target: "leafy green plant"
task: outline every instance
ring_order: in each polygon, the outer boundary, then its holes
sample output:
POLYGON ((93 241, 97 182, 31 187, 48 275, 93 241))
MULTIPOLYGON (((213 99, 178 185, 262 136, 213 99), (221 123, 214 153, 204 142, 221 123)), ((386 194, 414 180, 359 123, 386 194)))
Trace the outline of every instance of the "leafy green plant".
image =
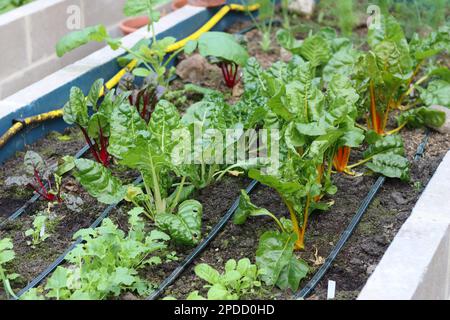
POLYGON ((248 57, 248 53, 236 40, 233 35, 222 32, 206 32, 200 37, 198 41, 189 41, 185 48, 185 53, 190 54, 198 48, 200 54, 205 57, 211 57, 215 59, 213 61, 221 68, 226 86, 232 88, 240 81, 239 68, 246 64, 248 57))
POLYGON ((295 292, 298 288, 301 280, 306 277, 309 270, 308 266, 305 261, 297 258, 294 254, 297 239, 297 235, 293 229, 292 221, 283 218, 279 220, 277 217, 266 209, 258 207, 251 203, 249 196, 242 190, 238 208, 234 216, 234 223, 239 225, 245 223, 249 217, 256 217, 267 216, 272 218, 280 229, 276 231, 267 231, 260 237, 258 249, 256 253, 256 263, 259 270, 259 277, 267 285, 272 286, 276 285, 281 289, 291 288, 295 292))
MULTIPOLYGON (((226 129, 235 129, 238 123, 231 107, 225 101, 223 95, 215 93, 209 93, 200 101, 190 106, 182 117, 181 122, 184 127, 179 133, 177 137, 180 141, 179 150, 184 156, 182 160, 186 165, 181 166, 181 168, 190 181, 196 188, 201 189, 209 185, 215 180, 215 176, 223 167, 223 161, 226 151, 223 147, 220 139, 226 135, 226 129), (191 148, 192 144, 195 148, 191 148)), ((225 143, 227 148, 238 140, 241 136, 237 135, 225 143)))
MULTIPOLYGON (((210 300, 238 300, 247 294, 254 292, 254 289, 261 286, 261 284, 258 280, 258 273, 257 266, 251 263, 248 257, 237 261, 233 259, 228 260, 225 265, 225 270, 222 274, 214 268, 207 264, 202 263, 197 265, 194 270, 197 276, 208 283, 204 288, 208 288, 207 299, 210 300)), ((187 300, 207 300, 200 295, 198 291, 194 291, 187 296, 187 300)))
POLYGON ((25 236, 30 237, 31 237, 31 241, 27 241, 27 245, 32 245, 33 247, 38 245, 51 236, 47 233, 47 225, 48 219, 46 215, 44 214, 38 214, 34 219, 32 225, 33 223, 33 227, 25 231, 25 236))
POLYGON ((125 291, 134 291, 141 295, 145 295, 152 289, 152 285, 141 279, 138 273, 139 269, 147 265, 156 265, 162 263, 161 256, 166 248, 166 242, 171 238, 159 230, 154 230, 148 233, 145 230, 145 224, 142 216, 143 208, 135 208, 130 211, 128 220, 130 228, 127 235, 121 230, 108 218, 104 220, 101 226, 95 229, 83 229, 75 234, 74 238, 80 237, 85 241, 67 255, 66 260, 69 265, 68 267, 58 267, 48 280, 45 286, 45 297, 60 300, 73 299, 94 300, 118 296, 125 291))
POLYGON ((126 103, 122 104, 112 112, 110 125, 111 129, 108 151, 117 159, 118 163, 128 168, 138 170, 143 178, 143 188, 139 186, 124 186, 120 180, 112 175, 111 171, 91 160, 66 158, 66 171, 75 168, 74 175, 89 193, 100 201, 108 204, 115 203, 125 199, 140 207, 144 208, 144 214, 164 230, 170 233, 173 239, 179 243, 192 245, 201 240, 201 225, 202 207, 199 202, 192 200, 185 201, 195 188, 186 185, 187 175, 182 176, 179 184, 172 193, 169 193, 174 182, 174 175, 184 173, 180 166, 176 166, 172 161, 172 151, 177 142, 172 137, 172 133, 181 127, 181 118, 175 107, 167 101, 161 100, 156 106, 148 125, 141 117, 136 108, 126 103))
POLYGON ((280 131, 280 168, 271 172, 266 170, 250 169, 248 175, 252 178, 275 189, 280 195, 291 213, 291 219, 297 236, 296 249, 304 249, 304 240, 309 214, 316 209, 328 209, 328 204, 319 202, 324 193, 333 194, 338 190, 331 183, 331 166, 337 150, 340 146, 358 147, 364 139, 363 131, 355 126, 357 93, 346 78, 342 76, 336 76, 330 84, 324 95, 314 81, 315 65, 297 58, 286 64, 278 62, 268 69, 263 71, 253 64, 253 73, 258 74, 253 80, 256 86, 261 87, 260 91, 267 99, 267 107, 264 126, 269 129, 273 127, 280 131))
MULTIPOLYGON (((388 134, 395 133, 407 124, 417 123, 412 115, 421 113, 409 113, 408 117, 401 118, 410 122, 401 123, 399 128, 389 132, 385 132, 391 110, 398 109, 402 111, 412 109, 411 105, 403 106, 403 102, 411 95, 413 88, 427 79, 431 74, 425 76, 414 83, 416 77, 427 60, 439 53, 448 50, 450 41, 448 28, 443 28, 422 39, 417 34, 408 42, 399 23, 392 17, 383 15, 380 26, 374 24, 369 28, 368 41, 371 50, 358 59, 355 69, 356 77, 359 82, 360 93, 362 97, 366 97, 370 118, 367 125, 379 134, 388 134)), ((428 114, 435 113, 433 117, 422 118, 426 125, 436 125, 436 123, 427 123, 427 119, 440 119, 439 127, 444 120, 442 112, 428 110, 428 114)))
POLYGON ((13 260, 15 256, 15 253, 13 249, 13 244, 10 238, 5 238, 0 240, 0 280, 2 281, 6 294, 12 297, 17 298, 14 292, 11 287, 10 281, 18 278, 20 276, 17 274, 7 274, 7 270, 5 265, 13 260))
POLYGON ((56 166, 47 164, 40 155, 33 151, 27 151, 24 158, 24 175, 8 177, 5 181, 6 185, 11 185, 26 186, 32 189, 44 199, 49 202, 63 202, 61 195, 61 177, 55 173, 56 169, 56 166))
POLYGON ((103 79, 95 81, 86 97, 84 95, 81 89, 77 87, 72 87, 69 100, 64 107, 64 121, 69 124, 75 124, 82 132, 84 137, 95 160, 106 167, 110 166, 111 156, 108 151, 110 132, 111 113, 121 104, 126 100, 128 94, 115 95, 115 90, 109 91, 99 105, 99 99, 100 93, 104 90, 103 79), (93 114, 90 113, 89 108, 92 108, 93 114))

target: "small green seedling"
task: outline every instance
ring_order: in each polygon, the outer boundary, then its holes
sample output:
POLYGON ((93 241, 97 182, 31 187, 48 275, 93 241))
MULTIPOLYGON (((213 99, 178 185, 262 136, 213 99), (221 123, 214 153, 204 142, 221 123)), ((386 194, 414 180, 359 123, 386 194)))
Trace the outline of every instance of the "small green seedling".
POLYGON ((48 219, 46 215, 42 214, 38 214, 35 218, 33 222, 33 227, 25 231, 25 235, 28 237, 31 237, 31 241, 27 241, 27 244, 32 246, 34 247, 45 241, 45 240, 51 236, 47 232, 47 225, 48 219))
MULTIPOLYGON (((237 300, 246 294, 253 292, 255 287, 260 287, 261 285, 260 281, 258 281, 258 271, 256 265, 252 264, 249 259, 245 258, 237 262, 233 259, 227 261, 225 265, 225 272, 221 274, 214 268, 207 264, 200 264, 195 267, 195 272, 198 277, 209 283, 204 287, 208 289, 207 300, 237 300)), ((198 291, 195 291, 188 295, 188 300, 204 300, 205 298, 200 295, 198 291)))

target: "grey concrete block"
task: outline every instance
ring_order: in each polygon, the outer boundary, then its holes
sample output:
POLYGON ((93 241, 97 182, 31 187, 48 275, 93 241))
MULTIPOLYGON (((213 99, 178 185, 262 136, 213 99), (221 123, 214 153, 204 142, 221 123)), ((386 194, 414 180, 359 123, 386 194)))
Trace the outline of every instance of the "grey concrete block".
POLYGON ((69 16, 66 9, 71 5, 75 5, 81 7, 81 0, 64 0, 42 10, 36 12, 27 17, 29 20, 29 35, 31 39, 31 54, 32 62, 35 62, 41 59, 49 56, 55 54, 55 47, 60 38, 72 31, 67 27, 67 23, 69 16))
POLYGON ((20 19, 11 21, 1 27, 0 36, 0 53, 1 57, 0 62, 0 82, 16 71, 28 66, 29 62, 27 51, 27 36, 25 17, 20 19))
POLYGON ((108 26, 118 24, 118 22, 124 18, 123 12, 123 8, 126 0, 104 0, 100 1, 90 0, 82 0, 82 5, 85 25, 88 26, 99 24, 101 23, 108 26))

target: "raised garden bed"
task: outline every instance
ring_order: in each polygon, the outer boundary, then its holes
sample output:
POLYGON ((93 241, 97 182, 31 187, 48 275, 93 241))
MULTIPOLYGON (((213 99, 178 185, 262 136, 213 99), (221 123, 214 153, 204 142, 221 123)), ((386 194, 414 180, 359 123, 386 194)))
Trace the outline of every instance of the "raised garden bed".
MULTIPOLYGON (((377 178, 380 172, 394 177, 385 182, 350 239, 326 275, 307 299, 327 299, 327 280, 337 281, 337 299, 355 299, 396 234, 411 212, 421 193, 450 147, 450 136, 421 128, 413 129, 404 128, 399 135, 404 145, 404 158, 409 160, 410 179, 406 183, 394 178, 403 177, 404 172, 369 166, 371 170, 355 169, 363 175, 350 175, 344 172, 332 174, 332 183, 337 186, 337 193, 329 196, 323 190, 318 194, 311 193, 311 197, 324 196, 311 202, 324 204, 333 201, 333 205, 321 212, 311 213, 305 238, 305 249, 294 251, 294 259, 309 267, 308 275, 301 277, 300 288, 306 285, 334 247, 377 178), (424 154, 414 161, 419 145, 428 137, 424 154)), ((80 229, 89 227, 107 206, 97 201, 88 188, 69 174, 63 177, 63 193, 78 195, 83 200, 76 212, 61 204, 55 204, 49 209, 47 201, 38 201, 29 206, 19 218, 2 225, 0 238, 12 238, 16 257, 7 268, 22 275, 12 283, 14 289, 21 289, 37 276, 70 246, 74 234, 80 229), (24 234, 32 225, 37 212, 49 210, 46 232, 51 237, 34 245, 26 244, 31 239, 24 234)), ((259 238, 268 230, 277 231, 277 225, 269 217, 249 217, 246 223, 237 225, 230 221, 174 282, 163 291, 161 297, 174 297, 182 300, 195 291, 206 297, 205 282, 197 276, 193 269, 203 262, 222 272, 227 260, 248 258, 253 263, 262 257, 259 238)), ((252 181, 242 171, 237 178, 235 171, 216 182, 212 181, 193 192, 191 198, 201 202, 203 209, 201 233, 205 238, 223 217, 240 193, 252 181)), ((235 106, 242 99, 250 81, 246 76, 231 90, 224 86, 220 69, 207 63, 199 54, 195 59, 188 52, 179 56, 178 73, 183 77, 170 82, 168 93, 182 90, 187 83, 193 83, 207 89, 217 90, 225 95, 225 102, 235 106), (184 62, 188 75, 180 68, 184 62), (196 69, 195 62, 201 61, 201 66, 196 69)), ((26 147, 42 155, 45 160, 51 162, 59 161, 64 155, 74 155, 86 144, 83 135, 74 127, 62 133, 53 133, 26 147)), ((160 257, 163 264, 148 265, 138 271, 140 278, 156 287, 163 282, 192 251, 194 246, 181 246, 170 242, 160 257)), ((255 29, 244 33, 248 54, 255 58, 265 68, 269 68, 282 57, 287 61, 292 57, 276 43, 275 33, 283 28, 274 25, 270 51, 262 51, 260 45, 264 38, 261 30, 255 29)), ((249 196, 253 205, 268 210, 279 218, 284 217, 283 223, 293 218, 280 195, 268 186, 259 183, 249 196)), ((11 187, 3 183, 0 190, 1 219, 7 218, 10 213, 26 203, 33 193, 21 187, 11 187)), ((256 284, 252 290, 239 292, 241 299, 292 299, 297 290, 282 290, 273 285, 265 285, 263 276, 262 286, 256 284)), ((195 89, 176 96, 167 96, 178 108, 181 114, 189 114, 190 106, 204 99, 205 90, 195 89)), ((23 173, 24 152, 20 152, 1 166, 1 182, 23 173)), ((122 202, 109 213, 109 218, 125 233, 130 227, 127 214, 134 206, 129 202, 122 202)), ((379 141, 393 137, 386 131, 374 140, 373 134, 353 149, 348 163, 355 163, 366 157, 362 152, 379 141)), ((119 164, 117 160, 108 164, 115 176, 125 184, 131 184, 140 172, 119 164)), ((236 22, 237 14, 216 27, 233 33, 251 26, 251 20, 236 22)), ((104 298, 137 299, 146 297, 144 291, 150 294, 153 290, 126 290, 124 285, 118 293, 104 298)), ((145 231, 162 229, 176 239, 177 235, 147 220, 145 231)), ((422 127, 428 121, 413 114, 409 124, 422 127)), ((397 111, 386 118, 386 126, 394 128, 397 111)), ((300 43, 280 41, 295 53, 295 46, 303 47, 300 43)), ((304 47, 298 51, 307 60, 314 60, 304 47)), ((358 127, 365 127, 364 117, 355 117, 358 127)), ((294 34, 296 39, 306 39, 307 33, 301 31, 294 34)), ((261 128, 271 115, 266 115, 254 128, 261 128)), ((442 54, 438 61, 448 66, 448 57, 442 54)), ((45 278, 40 289, 32 294, 42 293, 46 282, 45 278)), ((297 235, 289 228, 289 222, 284 233, 297 235)), ((331 169, 331 161, 324 161, 325 166, 331 169)), ((91 154, 85 153, 85 158, 95 160, 91 154)), ((245 204, 241 203, 237 209, 243 211, 245 204)), ((324 33, 321 42, 331 35, 324 33)), ((69 87, 62 88, 67 97, 69 87)), ((323 63, 320 56, 317 67, 323 63)), ((363 101, 359 108, 365 111, 363 101)), ((381 123, 371 125, 376 129, 381 123)), ((297 219, 304 218, 299 212, 297 219)), ((278 111, 285 116, 287 111, 278 111)), ((419 99, 416 94, 411 100, 419 99)), ((280 107, 287 103, 285 99, 280 107)), ((85 90, 90 86, 83 85, 85 90)), ((265 266, 257 263, 260 268, 265 266)))

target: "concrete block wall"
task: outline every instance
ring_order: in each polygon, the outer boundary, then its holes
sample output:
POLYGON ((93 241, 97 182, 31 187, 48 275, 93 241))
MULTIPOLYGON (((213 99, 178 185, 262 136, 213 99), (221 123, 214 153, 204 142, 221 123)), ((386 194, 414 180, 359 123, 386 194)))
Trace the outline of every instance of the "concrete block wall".
POLYGON ((73 5, 79 8, 81 27, 104 23, 115 36, 119 36, 118 24, 123 18, 123 6, 126 0, 37 0, 24 6, 0 15, 0 100, 5 98, 52 73, 80 59, 101 48, 103 45, 99 43, 93 43, 73 51, 62 58, 58 58, 55 53, 55 45, 60 38, 72 30, 67 27, 67 22, 73 12, 67 10, 73 5))

